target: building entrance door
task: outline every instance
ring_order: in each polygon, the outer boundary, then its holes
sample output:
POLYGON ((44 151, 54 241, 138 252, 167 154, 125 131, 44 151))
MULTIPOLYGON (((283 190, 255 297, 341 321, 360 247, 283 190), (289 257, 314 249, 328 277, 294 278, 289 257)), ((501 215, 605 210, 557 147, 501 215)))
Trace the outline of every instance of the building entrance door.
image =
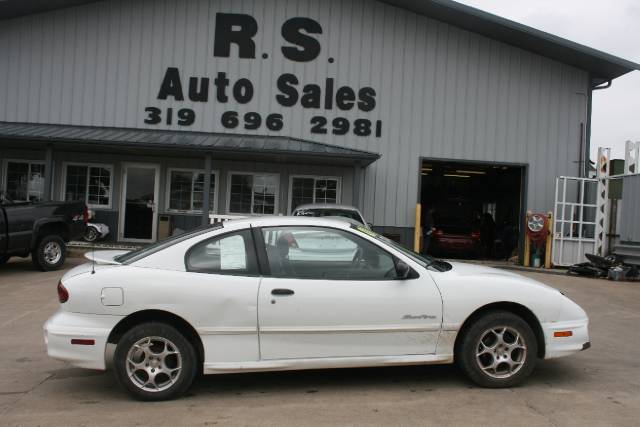
POLYGON ((150 242, 156 240, 157 220, 157 209, 159 178, 159 166, 147 164, 123 164, 122 195, 119 226, 119 236, 120 240, 136 242, 150 242))

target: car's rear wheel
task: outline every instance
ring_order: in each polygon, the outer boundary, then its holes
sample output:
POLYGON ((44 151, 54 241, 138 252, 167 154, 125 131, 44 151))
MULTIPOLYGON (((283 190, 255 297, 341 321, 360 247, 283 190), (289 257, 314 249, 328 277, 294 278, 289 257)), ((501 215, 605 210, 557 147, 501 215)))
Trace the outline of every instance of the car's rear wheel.
POLYGON ((456 359, 460 367, 471 380, 482 387, 496 388, 516 386, 531 374, 535 367, 537 356, 537 343, 535 335, 528 323, 518 316, 512 313, 504 311, 492 311, 482 316, 463 332, 460 344, 457 348, 456 359))
POLYGON ((52 235, 41 238, 32 254, 32 261, 35 267, 43 271, 49 271, 58 269, 64 264, 66 256, 66 246, 64 241, 60 236, 52 235))
POLYGON ((139 400, 156 401, 172 399, 181 395, 189 388, 197 372, 197 358, 195 350, 189 341, 176 329, 168 324, 160 323, 146 323, 135 326, 122 336, 117 345, 114 357, 114 365, 117 379, 123 387, 139 400))

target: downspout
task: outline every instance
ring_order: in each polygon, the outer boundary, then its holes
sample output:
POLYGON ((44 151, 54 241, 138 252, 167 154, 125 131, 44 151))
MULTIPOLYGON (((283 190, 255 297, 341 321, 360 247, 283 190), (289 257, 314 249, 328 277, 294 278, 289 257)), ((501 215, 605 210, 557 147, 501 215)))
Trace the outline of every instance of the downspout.
MULTIPOLYGON (((591 138, 591 131, 593 92, 595 90, 601 90, 610 88, 612 84, 612 80, 610 79, 603 83, 596 85, 590 84, 587 93, 587 112, 586 125, 585 146, 584 151, 581 152, 581 156, 584 156, 584 161, 582 161, 581 176, 584 177, 588 177, 590 156, 591 138)), ((593 78, 590 73, 589 78, 590 82, 593 82, 593 78)))

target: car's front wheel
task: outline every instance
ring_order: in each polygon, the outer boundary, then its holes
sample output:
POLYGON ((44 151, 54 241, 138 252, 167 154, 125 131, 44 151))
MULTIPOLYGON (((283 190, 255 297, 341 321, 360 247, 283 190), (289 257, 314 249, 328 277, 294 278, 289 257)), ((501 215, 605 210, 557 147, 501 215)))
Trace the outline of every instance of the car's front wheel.
POLYGON ((463 371, 472 381, 483 387, 496 388, 516 386, 531 374, 535 367, 537 356, 537 343, 535 335, 528 323, 520 317, 507 311, 492 311, 482 316, 463 332, 456 354, 456 360, 463 371))
POLYGON ((184 393, 190 386, 197 372, 197 359, 195 350, 189 341, 176 329, 168 324, 160 323, 146 323, 135 326, 122 336, 117 345, 114 357, 114 363, 116 376, 122 386, 139 400, 154 401, 173 399, 184 393))

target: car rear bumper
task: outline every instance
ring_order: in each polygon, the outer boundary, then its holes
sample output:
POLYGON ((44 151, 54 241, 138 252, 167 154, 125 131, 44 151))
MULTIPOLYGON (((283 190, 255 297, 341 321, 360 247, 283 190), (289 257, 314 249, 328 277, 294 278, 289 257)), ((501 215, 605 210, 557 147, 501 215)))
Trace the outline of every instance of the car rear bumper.
POLYGON ((588 318, 574 321, 550 322, 542 325, 545 338, 546 348, 545 359, 549 359, 567 356, 580 351, 588 349, 591 345, 588 330, 588 318), (566 335, 570 330, 571 336, 556 336, 556 334, 561 335, 566 335))
POLYGON ((105 352, 107 340, 111 330, 123 318, 118 316, 83 314, 75 313, 59 310, 44 324, 44 337, 47 353, 50 357, 67 362, 77 367, 102 370, 106 369, 105 358, 105 352))

